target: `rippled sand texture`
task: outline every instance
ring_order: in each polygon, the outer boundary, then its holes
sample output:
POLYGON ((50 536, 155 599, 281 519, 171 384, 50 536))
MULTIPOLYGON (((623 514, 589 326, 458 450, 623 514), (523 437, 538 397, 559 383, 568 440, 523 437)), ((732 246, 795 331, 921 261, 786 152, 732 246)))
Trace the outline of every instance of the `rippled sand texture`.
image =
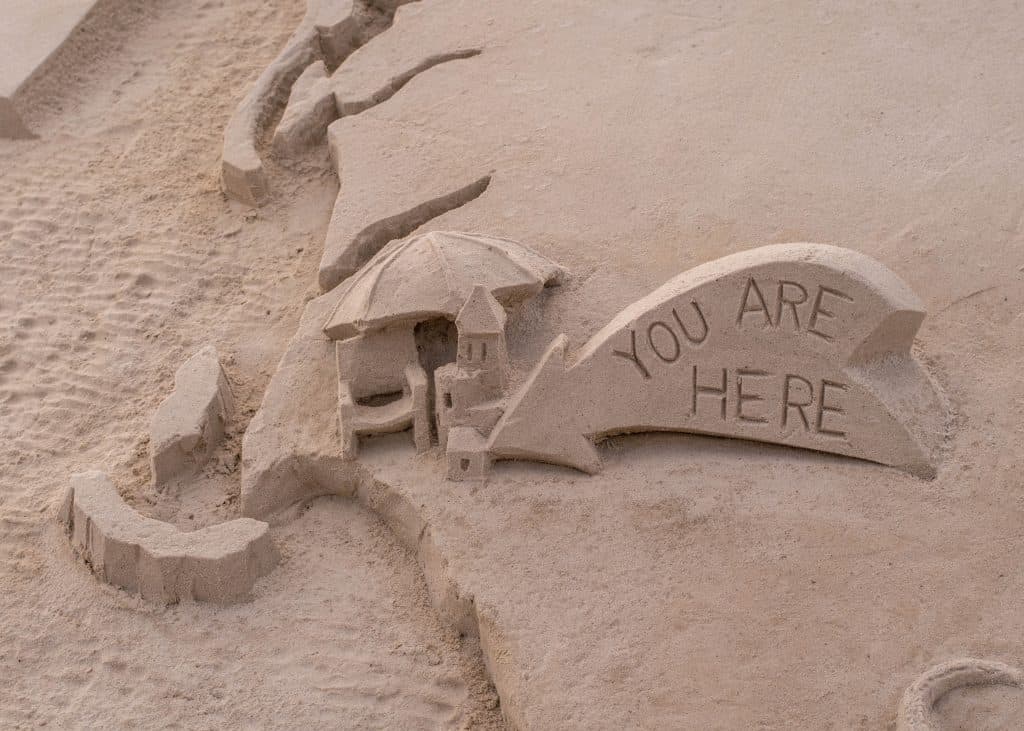
POLYGON ((115 22, 97 29, 77 63, 62 65, 41 81, 29 117, 38 140, 0 143, 0 619, 0 726, 8 728, 50 723, 51 727, 342 727, 437 728, 497 724, 496 700, 484 680, 476 652, 442 630, 425 596, 419 569, 372 516, 353 503, 323 502, 274 535, 286 560, 258 586, 255 602, 222 609, 197 603, 159 610, 98 583, 74 557, 52 514, 72 472, 92 468, 106 469, 135 508, 188 529, 236 516, 238 437, 257 404, 314 282, 317 261, 336 188, 324 156, 305 163, 305 183, 270 164, 276 200, 256 215, 223 197, 218 182, 222 127, 247 86, 277 52, 305 10, 300 0, 285 2, 124 2, 115 22), (154 408, 170 392, 176 367, 207 341, 219 347, 241 409, 227 442, 191 491, 160 497, 148 488, 146 429, 154 408))

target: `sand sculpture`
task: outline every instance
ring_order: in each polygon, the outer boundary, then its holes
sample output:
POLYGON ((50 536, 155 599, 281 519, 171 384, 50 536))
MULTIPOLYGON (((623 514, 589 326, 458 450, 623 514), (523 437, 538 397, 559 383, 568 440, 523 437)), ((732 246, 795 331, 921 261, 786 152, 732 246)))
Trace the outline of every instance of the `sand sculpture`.
POLYGON ((448 457, 448 478, 455 480, 484 477, 487 464, 485 438, 501 415, 503 407, 500 401, 508 382, 509 358, 505 334, 506 312, 486 287, 477 285, 456 318, 458 341, 456 361, 435 370, 435 410, 439 443, 448 457))
MULTIPOLYGON (((442 63, 469 58, 480 53, 480 48, 438 49, 413 67, 379 80, 376 76, 361 77, 361 84, 354 87, 340 64, 354 51, 391 25, 396 12, 410 0, 308 0, 304 18, 277 58, 263 72, 237 108, 225 130, 222 158, 222 181, 225 192, 236 200, 256 207, 265 203, 269 195, 269 187, 258 147, 259 139, 276 111, 284 107, 284 114, 274 131, 272 145, 279 154, 292 155, 323 138, 330 124, 340 118, 358 113, 387 99, 418 74, 442 63)), ((373 250, 342 276, 321 274, 327 290, 355 271, 373 250)), ((436 214, 417 217, 418 223, 405 223, 406 234, 436 214)), ((351 252, 333 252, 324 262, 329 269, 331 259, 340 256, 354 257, 351 252)), ((434 203, 445 210, 459 204, 434 203)), ((455 194, 458 201, 477 193, 455 194)))
MULTIPOLYGON (((417 451, 429 450, 435 430, 446 447, 450 428, 474 429, 485 436, 500 415, 499 399, 507 381, 508 357, 504 331, 505 312, 497 297, 510 308, 560 280, 560 267, 516 242, 482 235, 451 232, 430 232, 390 244, 345 283, 340 299, 323 331, 336 342, 340 434, 343 458, 356 457, 359 435, 400 431, 412 426, 417 451)), ((464 445, 466 436, 462 432, 455 444, 464 445)))
POLYGON ((292 84, 305 68, 317 58, 327 58, 336 64, 356 46, 360 25, 354 13, 354 0, 308 0, 306 15, 279 55, 263 72, 235 111, 225 128, 222 158, 222 181, 226 192, 234 198, 254 206, 264 203, 268 193, 268 187, 257 145, 257 140, 278 104, 284 101, 292 84))
POLYGON ((853 251, 817 244, 791 244, 762 247, 714 261, 679 275, 648 296, 627 307, 568 360, 565 337, 556 339, 490 434, 488 446, 491 457, 538 460, 572 467, 591 473, 601 468, 594 441, 613 434, 652 431, 684 431, 751 439, 852 456, 896 467, 923 477, 932 477, 949 416, 946 401, 909 351, 924 315, 923 305, 903 282, 878 262, 853 251))
POLYGON ((514 243, 475 235, 435 232, 389 245, 348 282, 324 331, 336 342, 342 458, 356 457, 359 435, 400 431, 412 426, 418 452, 429 450, 433 431, 448 458, 448 476, 453 479, 482 479, 494 459, 528 459, 565 465, 592 473, 601 468, 594 442, 613 434, 652 431, 686 431, 770 442, 845 455, 893 466, 923 477, 933 477, 949 414, 947 402, 909 351, 924 315, 922 304, 902 281, 879 263, 850 250, 814 244, 775 245, 740 253, 685 272, 621 312, 568 362, 565 337, 557 338, 521 388, 509 396, 505 312, 492 293, 502 294, 507 303, 521 299, 556 277, 557 267, 514 243))
MULTIPOLYGON (((472 28, 455 27, 450 9, 418 45, 407 34, 393 44, 410 50, 358 65, 354 72, 338 68, 341 60, 382 27, 401 0, 310 0, 306 19, 277 61, 267 69, 236 113, 225 135, 223 177, 228 193, 253 205, 265 201, 268 192, 260 158, 270 124, 291 87, 290 99, 272 139, 275 152, 291 156, 328 135, 332 156, 338 168, 349 154, 345 198, 340 194, 320 272, 320 286, 329 292, 310 304, 247 435, 241 509, 246 514, 266 514, 322 491, 355 496, 382 516, 407 546, 417 547, 435 604, 443 610, 434 588, 450 581, 436 576, 453 547, 433 543, 424 505, 388 489, 382 477, 357 461, 361 436, 411 428, 417 452, 429 451, 436 439, 452 479, 483 477, 493 459, 532 459, 570 465, 589 472, 601 467, 595 444, 608 435, 645 430, 690 431, 778 443, 878 460, 926 477, 934 471, 949 409, 911 354, 911 345, 924 308, 891 273, 850 253, 805 245, 801 254, 780 253, 763 261, 750 251, 728 267, 723 260, 684 274, 626 310, 582 348, 570 349, 566 337, 556 340, 523 385, 510 370, 505 329, 505 293, 471 278, 440 316, 422 320, 423 311, 401 310, 392 321, 334 320, 355 283, 347 280, 385 244, 488 188, 493 161, 482 134, 448 135, 436 119, 457 114, 472 120, 478 130, 499 129, 477 106, 448 104, 419 127, 407 108, 394 114, 384 139, 399 185, 388 185, 365 174, 376 161, 352 144, 361 134, 345 135, 341 121, 387 99, 418 74, 438 64, 477 57, 484 42, 472 28), (435 162, 460 153, 463 161, 443 167, 435 162), (338 325, 330 340, 323 337, 323 323, 338 325), (394 141, 407 133, 406 152, 394 141), (449 192, 450 180, 468 184, 449 192)), ((240 520, 187 535, 142 517, 118 499, 108 479, 97 473, 75 476, 62 516, 78 549, 103 578, 164 602, 184 597, 243 596, 222 583, 265 570, 273 560, 261 560, 253 546, 267 535, 267 528, 235 530, 240 520), (236 540, 241 549, 255 554, 233 567, 226 544, 236 540)), ((159 484, 195 470, 220 436, 206 437, 231 407, 220 366, 203 374, 197 401, 188 395, 193 385, 179 383, 153 428, 153 478, 159 484), (181 427, 169 428, 164 420, 178 420, 181 427)), ((961 659, 931 669, 908 689, 900 708, 899 729, 931 728, 933 707, 950 689, 988 682, 1020 687, 1021 672, 1000 663, 961 659)), ((880 133, 899 140, 900 183, 914 173, 942 171, 928 182, 959 200, 969 178, 956 169, 965 167, 980 180, 992 169, 963 164, 987 156, 962 146, 939 144, 955 163, 945 167, 932 142, 968 137, 917 123, 927 143, 927 165, 922 165, 912 141, 879 124, 880 133)), ((759 47, 730 34, 730 26, 765 27, 727 17, 712 28, 695 26, 693 47, 708 56, 752 56, 759 47), (729 54, 713 54, 715 34, 724 36, 729 54)), ((693 99, 735 96, 752 109, 750 88, 729 88, 729 73, 750 79, 747 66, 711 69, 712 88, 687 78, 687 96, 670 97, 674 107, 693 99)), ((537 134, 560 109, 524 92, 539 79, 559 90, 554 73, 531 76, 520 57, 507 65, 520 83, 515 91, 540 112, 522 130, 537 134)), ((880 236, 876 249, 909 266, 916 258, 903 250, 904 243, 943 227, 906 216, 910 223, 891 241, 880 236)), ((502 185, 526 187, 542 177, 522 152, 545 148, 520 146, 505 157, 521 172, 504 170, 502 185)), ((712 195, 700 199, 685 213, 723 211, 740 220, 765 199, 755 195, 723 205, 712 195)), ((623 137, 633 168, 643 168, 643 139, 681 138, 666 124, 651 132, 624 124, 635 137, 623 137)), ((666 49, 640 43, 620 13, 616 33, 631 41, 627 60, 651 55, 667 72, 666 49)), ((824 189, 835 182, 815 168, 814 161, 833 157, 810 145, 795 174, 824 189)), ((0 88, 0 135, 28 136, 28 130, 0 88)), ((769 239, 781 230, 820 230, 815 215, 783 210, 782 225, 758 238, 769 239)), ((896 219, 941 200, 934 196, 876 209, 877 217, 896 219)), ((873 220, 836 221, 830 230, 845 241, 871 234, 873 220)), ((802 31, 794 56, 769 65, 785 71, 804 68, 810 36, 802 31)), ((685 129, 694 140, 720 120, 742 118, 722 102, 705 123, 685 129)), ((500 643, 488 655, 511 663, 531 660, 529 652, 500 643)), ((883 175, 876 169, 854 167, 851 187, 874 192, 870 179, 883 175)), ((920 103, 921 97, 900 97, 926 118, 947 99, 929 87, 936 108, 920 103)), ((445 223, 492 219, 495 210, 480 206, 445 223)), ((510 709, 536 701, 525 688, 518 698, 502 689, 502 704, 510 709)), ((525 197, 504 197, 505 189, 490 197, 521 210, 537 211, 525 197)), ((657 68, 638 62, 633 74, 638 92, 656 85, 641 83, 643 72, 657 78, 657 68)), ((996 277, 952 302, 957 304, 1006 284, 996 277)), ((474 608, 474 595, 452 590, 465 622, 474 608)), ((851 53, 840 60, 865 78, 873 68, 851 53)), ((828 141, 835 153, 860 149, 850 135, 828 141)), ((498 86, 482 105, 496 115, 508 112, 493 100, 509 89, 498 86)), ((495 78, 494 67, 477 63, 476 88, 495 78)), ((560 160, 552 168, 579 183, 579 168, 560 160)), ((494 33, 486 53, 498 55, 509 38, 494 33)), ((743 162, 743 145, 722 145, 722 153, 743 162)), ((418 92, 425 98, 452 87, 427 83, 418 92)), ((499 617, 511 633, 529 634, 507 615, 499 617)), ((873 115, 877 95, 854 95, 873 115)), ((448 80, 471 64, 455 64, 438 74, 448 80)), ((983 77, 977 64, 965 63, 962 72, 976 80, 983 77)), ((956 249, 927 249, 928 259, 940 260, 956 249)), ((782 90, 794 98, 815 88, 792 86, 782 90)), ((1021 227, 998 222, 1010 242, 1021 227)), ((834 194, 816 204, 833 216, 834 194)), ((650 513, 684 513, 658 502, 650 513)), ((508 26, 508 19, 488 13, 487 24, 508 26)), ((767 130, 781 137, 797 128, 775 125, 767 130)), ((850 205, 849 217, 867 219, 862 206, 850 205)), ((580 121, 569 108, 563 123, 570 129, 580 121)), ((800 129, 809 139, 822 131, 809 123, 800 129)), ((555 186, 555 195, 540 193, 562 203, 568 197, 555 186)), ((963 102, 961 85, 951 84, 955 102, 963 102)), ((764 128, 746 137, 763 145, 764 128)), ((904 549, 914 536, 899 535, 898 549, 904 549)), ((840 21, 834 24, 850 37, 858 35, 840 21)), ((666 175, 650 185, 661 195, 666 175)), ((880 26, 866 33, 877 46, 880 26)), ((524 11, 526 31, 538 23, 524 11)), ((959 318, 964 329, 978 326, 974 320, 959 318)), ((429 519, 453 517, 453 512, 435 512, 429 519)), ((547 507, 535 497, 528 510, 547 507)), ((989 94, 991 89, 981 82, 971 85, 989 94)), ((637 610, 657 609, 657 605, 637 604, 637 610)), ((594 73, 608 79, 610 66, 594 73)), ((729 230, 717 242, 734 240, 729 230)), ((614 568, 595 558, 598 569, 614 568)), ((586 42, 603 49, 589 33, 586 42)), ((958 103, 946 107, 985 108, 958 103)), ((639 204, 645 218, 652 207, 639 204)), ((625 687, 639 678, 618 680, 625 687)), ((1005 424, 988 422, 993 432, 1005 424)), ((756 182, 756 168, 745 177, 756 182)), ((618 67, 622 58, 608 54, 618 67)))
POLYGON ((897 731, 940 731, 933 719, 933 707, 944 695, 957 688, 982 685, 1004 685, 1020 688, 1024 682, 1024 675, 1017 669, 999 662, 975 659, 957 659, 934 666, 915 680, 904 693, 898 712, 897 731))
POLYGON ((479 235, 433 232, 391 243, 345 283, 314 303, 243 440, 243 514, 263 517, 309 495, 356 490, 358 470, 344 467, 357 457, 360 436, 412 429, 417 452, 429 450, 436 439, 446 457, 446 474, 454 480, 483 478, 494 459, 531 459, 597 471, 601 463, 593 442, 616 432, 687 431, 764 441, 851 456, 890 465, 927 478, 933 474, 949 416, 947 402, 909 351, 925 312, 908 287, 878 262, 850 250, 815 244, 775 245, 740 253, 686 272, 623 311, 568 363, 564 338, 558 338, 520 388, 510 394, 504 304, 511 307, 559 280, 559 267, 516 243, 479 235), (336 415, 309 411, 326 386, 320 382, 332 340, 338 399, 336 415), (315 338, 315 318, 324 317, 327 342, 315 338), (299 441, 291 436, 298 419, 306 436, 299 441))
POLYGON ((248 518, 240 518, 192 532, 182 532, 169 524, 142 516, 126 504, 105 474, 95 471, 73 475, 60 514, 60 519, 68 533, 73 547, 98 577, 110 584, 139 594, 147 600, 167 604, 189 599, 218 602, 240 601, 249 596, 256 579, 270 571, 277 562, 277 554, 271 542, 268 524, 248 518))
POLYGON ((150 432, 150 457, 153 485, 161 486, 177 478, 191 475, 206 462, 223 437, 225 425, 234 408, 231 390, 214 347, 208 345, 190 358, 176 372, 174 390, 158 408, 152 418, 150 432))
MULTIPOLYGON (((283 107, 283 115, 273 131, 272 146, 276 153, 292 157, 327 136, 334 167, 339 168, 342 156, 335 135, 341 132, 336 123, 386 101, 419 74, 445 63, 469 59, 481 53, 482 38, 451 49, 448 37, 436 39, 422 59, 397 73, 381 66, 371 73, 351 74, 342 61, 401 17, 408 0, 308 0, 306 16, 276 60, 265 70, 235 112, 226 129, 222 157, 222 184, 227 195, 255 207, 265 203, 270 192, 257 144, 274 112, 283 107)), ((377 216, 375 225, 350 231, 343 199, 339 196, 326 241, 319 274, 320 289, 328 291, 348 278, 389 241, 406 236, 432 219, 481 195, 492 180, 487 168, 482 168, 476 178, 395 214, 377 216)))
MULTIPOLYGON (((225 128, 221 175, 225 193, 242 202, 254 206, 262 205, 267 200, 269 189, 257 143, 268 122, 285 102, 293 85, 299 78, 305 76, 299 87, 302 96, 315 79, 317 69, 335 68, 354 50, 389 26, 396 8, 410 0, 307 0, 307 8, 304 18, 279 55, 263 72, 237 108, 225 128)), ((315 117, 327 113, 322 105, 306 111, 315 117)))
MULTIPOLYGON (((125 503, 105 473, 94 471, 73 475, 59 517, 69 535, 73 548, 102 580, 129 591, 138 592, 144 599, 166 604, 188 599, 229 603, 247 598, 256 579, 272 570, 278 556, 270 540, 268 524, 248 518, 237 519, 191 532, 183 532, 167 523, 142 516, 125 503)), ((160 488, 178 479, 190 477, 206 462, 224 436, 224 426, 234 407, 230 388, 214 346, 206 346, 186 361, 176 372, 174 389, 153 414, 150 432, 150 459, 153 485, 160 488)))

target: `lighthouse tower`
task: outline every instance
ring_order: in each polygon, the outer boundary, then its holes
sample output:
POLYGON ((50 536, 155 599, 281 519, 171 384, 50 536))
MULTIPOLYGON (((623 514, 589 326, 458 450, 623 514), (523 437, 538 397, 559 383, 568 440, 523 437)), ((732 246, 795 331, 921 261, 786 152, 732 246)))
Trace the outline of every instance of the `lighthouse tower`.
POLYGON ((455 362, 435 370, 435 408, 439 441, 449 456, 449 478, 483 477, 488 467, 484 439, 500 416, 500 406, 496 401, 502 397, 508 381, 509 362, 505 332, 506 312, 486 287, 477 285, 457 315, 458 348, 455 362))

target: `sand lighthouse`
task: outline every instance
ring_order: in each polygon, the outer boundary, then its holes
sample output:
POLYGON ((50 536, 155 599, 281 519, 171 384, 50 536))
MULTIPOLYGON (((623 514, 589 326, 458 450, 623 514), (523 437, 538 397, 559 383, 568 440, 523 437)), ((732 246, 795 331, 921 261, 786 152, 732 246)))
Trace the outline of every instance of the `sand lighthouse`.
POLYGON ((456 361, 435 371, 436 401, 435 409, 439 442, 448 455, 448 474, 451 479, 482 478, 488 467, 484 439, 501 415, 500 399, 507 385, 509 364, 505 332, 506 311, 486 287, 478 285, 474 288, 456 317, 458 344, 456 361))

